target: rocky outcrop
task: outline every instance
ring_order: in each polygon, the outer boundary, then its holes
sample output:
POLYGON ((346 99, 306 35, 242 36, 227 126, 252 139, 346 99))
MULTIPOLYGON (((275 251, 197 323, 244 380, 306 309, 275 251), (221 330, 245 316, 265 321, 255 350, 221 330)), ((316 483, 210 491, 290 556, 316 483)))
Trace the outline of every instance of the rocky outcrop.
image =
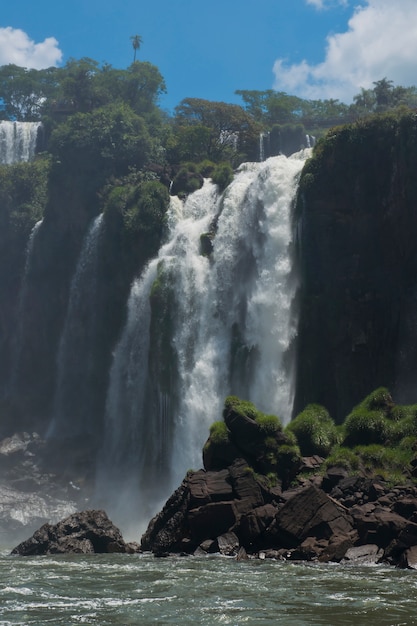
MULTIPOLYGON (((175 552, 200 555, 217 552, 231 556, 254 555, 263 557, 294 560, 352 562, 360 564, 382 562, 402 567, 417 568, 417 487, 410 485, 392 488, 382 480, 360 476, 347 477, 335 468, 323 476, 315 475, 284 491, 279 484, 271 487, 263 476, 254 474, 244 459, 237 459, 231 466, 218 472, 206 471, 189 472, 180 487, 168 501, 164 508, 151 522, 142 538, 141 549, 160 555, 175 552)), ((302 459, 308 466, 312 460, 302 459)))
POLYGON ((132 551, 124 541, 119 529, 111 522, 104 511, 98 510, 89 510, 72 515, 55 525, 45 524, 33 534, 31 538, 23 542, 13 549, 12 554, 24 556, 71 553, 89 554, 100 553, 123 553, 132 551))

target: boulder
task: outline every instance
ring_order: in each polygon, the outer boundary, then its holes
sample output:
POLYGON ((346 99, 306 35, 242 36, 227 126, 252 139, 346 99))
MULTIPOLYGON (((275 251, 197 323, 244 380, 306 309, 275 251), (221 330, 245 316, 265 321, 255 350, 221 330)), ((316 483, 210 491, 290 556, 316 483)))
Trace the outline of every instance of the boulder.
POLYGON ((313 485, 304 489, 290 498, 278 512, 275 519, 275 533, 281 540, 284 547, 295 547, 308 537, 312 536, 318 539, 330 539, 334 534, 345 537, 350 535, 353 530, 352 520, 342 507, 338 506, 336 502, 328 497, 324 492, 313 485))
POLYGON ((365 565, 376 564, 382 559, 384 552, 378 545, 374 544, 359 545, 361 546, 350 547, 346 552, 341 562, 351 563, 357 565, 365 565))
POLYGON ((100 553, 123 553, 127 551, 126 545, 119 530, 109 519, 103 510, 88 510, 71 515, 55 525, 45 524, 28 539, 13 549, 12 554, 24 556, 71 553, 81 553, 85 554, 100 553))

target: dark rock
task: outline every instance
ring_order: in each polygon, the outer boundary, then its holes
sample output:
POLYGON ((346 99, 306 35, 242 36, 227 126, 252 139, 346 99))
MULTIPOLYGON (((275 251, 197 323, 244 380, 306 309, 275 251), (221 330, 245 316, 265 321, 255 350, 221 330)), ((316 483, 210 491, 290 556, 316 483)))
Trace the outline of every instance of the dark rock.
POLYGON ((324 491, 329 492, 344 479, 348 478, 348 473, 345 467, 334 466, 328 469, 323 479, 322 484, 322 488, 324 491))
POLYGON ((242 546, 241 545, 237 554, 236 559, 237 561, 241 561, 248 560, 249 558, 247 553, 244 547, 242 546))
POLYGON ((186 478, 179 487, 168 500, 160 513, 157 514, 150 522, 146 531, 141 538, 141 549, 145 551, 151 551, 157 553, 175 551, 182 538, 189 535, 186 515, 188 506, 189 496, 188 480, 186 478))
POLYGON ((329 539, 332 535, 348 536, 353 529, 352 521, 345 511, 326 495, 323 491, 312 486, 305 489, 286 502, 276 516, 276 531, 284 543, 291 547, 295 547, 307 537, 312 536, 319 538, 329 539))
POLYGON ((401 558, 399 563, 399 567, 417 570, 417 544, 405 550, 401 558))
POLYGON ((24 556, 66 553, 81 553, 85 554, 102 553, 127 552, 126 545, 118 528, 113 525, 104 511, 89 510, 72 515, 55 525, 45 524, 29 539, 23 542, 13 549, 12 554, 24 556))
POLYGON ((417 499, 413 497, 405 497, 398 500, 393 503, 393 509, 395 513, 397 513, 403 517, 410 519, 417 510, 417 499))
POLYGON ((253 509, 253 510, 242 516, 239 527, 239 536, 242 544, 248 547, 252 547, 255 545, 262 545, 263 535, 266 530, 274 519, 277 513, 277 508, 271 504, 267 504, 253 509))
POLYGON ((236 509, 233 502, 220 502, 216 503, 212 503, 190 510, 188 516, 188 521, 191 537, 197 546, 204 540, 208 538, 214 539, 218 536, 230 530, 236 523, 238 516, 236 509))
POLYGON ((261 488, 253 473, 248 466, 247 462, 242 459, 238 459, 230 466, 229 471, 235 497, 235 502, 236 510, 241 514, 245 513, 255 508, 264 504, 261 488))
POLYGON ((372 510, 358 506, 354 508, 350 511, 360 538, 360 543, 367 544, 376 544, 383 548, 387 547, 393 540, 397 538, 407 525, 412 523, 386 508, 376 507, 372 510))
POLYGON ((202 470, 191 473, 188 480, 188 486, 190 493, 190 507, 193 508, 212 502, 225 501, 233 499, 233 491, 230 480, 230 475, 228 470, 223 470, 216 472, 206 472, 202 470))

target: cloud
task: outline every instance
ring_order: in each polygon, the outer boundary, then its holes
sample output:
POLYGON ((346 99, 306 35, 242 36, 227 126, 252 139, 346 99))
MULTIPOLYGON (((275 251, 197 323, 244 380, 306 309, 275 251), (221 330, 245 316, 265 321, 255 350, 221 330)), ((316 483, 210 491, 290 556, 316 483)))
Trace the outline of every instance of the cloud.
POLYGON ((306 0, 307 4, 311 5, 320 10, 327 8, 330 8, 330 6, 338 5, 343 6, 347 6, 348 2, 348 0, 306 0))
MULTIPOLYGON (((385 77, 397 84, 408 86, 416 84, 417 32, 417 0, 403 0, 396 2, 389 0, 367 0, 365 6, 357 7, 349 21, 347 31, 328 35, 324 62, 311 64, 304 60, 300 63, 289 65, 285 59, 277 59, 273 69, 275 76, 274 88, 302 97, 314 99, 336 98, 349 103, 354 95, 360 92, 361 87, 367 88, 372 87, 372 83, 385 77)), ((319 0, 307 0, 311 4, 324 4, 319 0)))
POLYGON ((0 65, 11 64, 34 69, 40 69, 56 65, 62 60, 62 53, 58 46, 58 41, 53 37, 46 38, 42 43, 35 43, 24 31, 10 27, 0 28, 0 65))

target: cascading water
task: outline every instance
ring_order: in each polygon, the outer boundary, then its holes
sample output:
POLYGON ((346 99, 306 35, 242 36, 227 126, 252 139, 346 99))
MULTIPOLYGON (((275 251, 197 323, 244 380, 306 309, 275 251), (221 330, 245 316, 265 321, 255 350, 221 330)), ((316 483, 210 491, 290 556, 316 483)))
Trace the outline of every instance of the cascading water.
MULTIPOLYGON (((295 287, 290 275, 291 207, 299 174, 309 150, 289 157, 278 156, 261 163, 244 164, 222 197, 218 196, 215 186, 208 181, 183 204, 176 198, 172 199, 169 215, 169 236, 158 257, 149 264, 141 278, 134 282, 129 301, 127 323, 115 352, 107 401, 106 432, 98 475, 98 491, 102 495, 114 491, 106 505, 116 519, 122 515, 120 508, 135 503, 146 521, 189 468, 201 466, 201 449, 211 423, 220 418, 225 397, 232 393, 253 401, 263 411, 278 414, 285 422, 290 419, 292 400, 291 381, 286 356, 295 328, 291 307, 295 287), (201 235, 212 240, 212 252, 202 255, 201 235)), ((126 518, 138 518, 138 511, 127 506, 126 518)))
POLYGON ((27 244, 24 271, 19 294, 16 319, 16 330, 12 355, 10 373, 9 390, 12 394, 16 392, 19 366, 23 347, 24 338, 23 331, 25 312, 31 308, 28 302, 28 280, 30 271, 35 240, 43 220, 39 220, 34 226, 32 230, 27 244))
POLYGON ((97 308, 96 302, 98 249, 103 221, 103 214, 99 214, 93 221, 86 235, 74 275, 71 282, 68 306, 63 329, 60 340, 57 359, 57 378, 53 408, 53 415, 48 434, 55 437, 76 436, 80 434, 91 434, 92 428, 92 387, 91 382, 95 368, 93 347, 95 340, 95 335, 97 308))
POLYGON ((0 121, 0 164, 7 165, 23 161, 29 161, 34 157, 37 143, 39 129, 41 126, 41 122, 22 122, 0 121))

